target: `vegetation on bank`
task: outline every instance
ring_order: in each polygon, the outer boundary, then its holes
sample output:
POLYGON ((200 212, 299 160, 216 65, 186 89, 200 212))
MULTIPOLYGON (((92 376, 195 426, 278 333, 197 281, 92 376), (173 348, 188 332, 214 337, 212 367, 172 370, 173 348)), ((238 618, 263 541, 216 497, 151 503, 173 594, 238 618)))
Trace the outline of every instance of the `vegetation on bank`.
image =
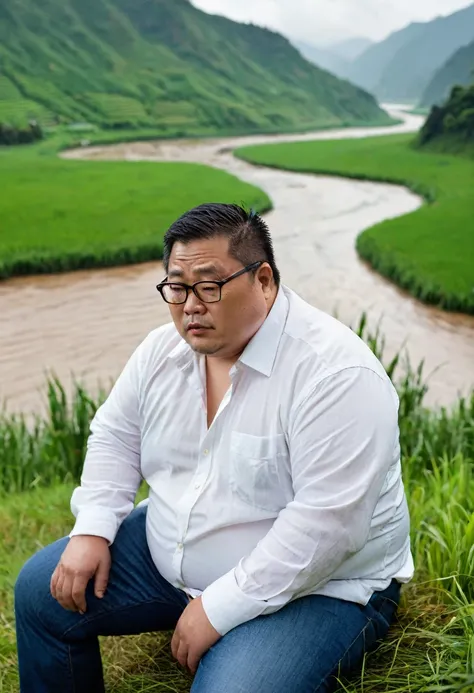
POLYGON ((27 126, 21 127, 11 126, 4 123, 0 122, 0 145, 9 146, 15 145, 28 144, 42 139, 43 133, 39 125, 35 122, 31 122, 27 126))
POLYGON ((453 151, 453 141, 458 143, 457 149, 461 148, 461 150, 470 144, 474 151, 474 84, 468 87, 456 86, 452 89, 449 97, 442 106, 433 106, 430 113, 419 134, 418 140, 421 147, 433 143, 439 145, 447 144, 447 151, 453 151))
MULTIPOLYGON (((0 205, 0 280, 15 276, 130 264, 162 258, 162 233, 177 216, 194 205, 209 200, 243 203, 261 212, 271 209, 271 201, 264 192, 222 171, 196 164, 149 162, 107 162, 62 160, 57 157, 61 150, 81 146, 164 139, 157 129, 115 130, 90 129, 85 127, 71 130, 64 126, 34 146, 0 148, 0 184, 3 190, 0 205)), ((211 133, 196 125, 194 135, 203 137, 211 133)))
POLYGON ((317 173, 402 184, 425 198, 426 204, 414 213, 383 222, 363 232, 357 240, 357 250, 374 268, 421 300, 448 310, 474 313, 474 236, 472 232, 474 164, 468 156, 454 156, 415 148, 409 135, 333 141, 319 141, 255 146, 238 149, 236 154, 246 160, 258 164, 308 173, 317 173))
POLYGON ((38 145, 0 149, 0 187, 2 191, 0 206, 0 279, 26 274, 60 272, 78 269, 135 263, 162 258, 162 237, 171 223, 186 210, 210 199, 222 202, 238 202, 262 211, 270 208, 270 199, 260 190, 223 171, 197 164, 178 163, 79 161, 58 159, 56 155, 60 140, 47 140, 38 145))
MULTIPOLYGON (((474 468, 474 397, 457 402, 454 408, 431 411, 422 406, 426 388, 421 367, 413 370, 396 359, 386 366, 399 391, 403 474, 410 509, 412 545, 417 571, 415 580, 404 589, 398 622, 378 651, 368 657, 360 677, 342 684, 344 693, 381 693, 470 693, 474 686, 474 468)), ((0 688, 5 693, 18 693, 12 594, 14 581, 23 563, 33 552, 69 532, 73 520, 69 508, 71 492, 80 475, 89 422, 98 404, 78 385, 71 400, 57 381, 50 380, 48 394, 48 412, 29 427, 21 416, 14 417, 5 412, 0 419, 0 688)), ((136 693, 143 690, 188 692, 192 681, 170 656, 170 633, 102 639, 108 686, 119 693, 136 693)), ((370 334, 363 319, 357 330, 383 361, 383 343, 379 334, 370 334)), ((138 500, 146 496, 146 488, 141 488, 138 500)))

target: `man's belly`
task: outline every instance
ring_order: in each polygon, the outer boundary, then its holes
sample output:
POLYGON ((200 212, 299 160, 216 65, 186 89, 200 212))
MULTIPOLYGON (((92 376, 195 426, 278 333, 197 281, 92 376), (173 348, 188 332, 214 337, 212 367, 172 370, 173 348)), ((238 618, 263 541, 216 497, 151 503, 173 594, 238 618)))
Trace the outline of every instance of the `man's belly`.
MULTIPOLYGON (((192 524, 192 517, 187 530, 179 526, 179 520, 172 524, 169 515, 164 522, 158 506, 152 497, 148 501, 147 522, 147 538, 151 556, 158 571, 167 581, 181 589, 185 588, 198 592, 202 591, 217 579, 234 568, 242 558, 249 554, 268 532, 274 523, 274 519, 236 524, 229 526, 219 527, 217 517, 214 529, 207 529, 200 534, 192 524)), ((208 520, 207 526, 212 525, 208 520)))

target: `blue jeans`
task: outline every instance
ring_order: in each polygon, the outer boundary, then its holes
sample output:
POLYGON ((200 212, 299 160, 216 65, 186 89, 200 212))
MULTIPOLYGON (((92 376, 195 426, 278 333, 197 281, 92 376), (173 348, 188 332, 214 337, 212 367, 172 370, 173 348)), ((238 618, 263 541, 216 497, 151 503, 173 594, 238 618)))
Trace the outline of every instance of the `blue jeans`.
MULTIPOLYGON (((87 587, 87 612, 83 615, 63 609, 50 595, 50 578, 68 541, 67 536, 41 550, 27 561, 20 573, 15 588, 15 605, 21 693, 103 693, 104 686, 98 636, 135 634, 154 631, 173 630, 188 601, 186 594, 168 583, 156 570, 148 549, 145 532, 146 506, 134 510, 122 525, 111 548, 112 566, 107 590, 102 600, 94 597, 92 580, 87 587)), ((259 617, 234 628, 207 652, 202 659, 192 685, 191 693, 326 693, 337 687, 333 674, 350 672, 361 663, 365 652, 370 651, 386 634, 397 610, 400 588, 396 580, 383 592, 375 593, 365 607, 354 603, 322 596, 310 596, 297 599, 272 615, 259 617)))

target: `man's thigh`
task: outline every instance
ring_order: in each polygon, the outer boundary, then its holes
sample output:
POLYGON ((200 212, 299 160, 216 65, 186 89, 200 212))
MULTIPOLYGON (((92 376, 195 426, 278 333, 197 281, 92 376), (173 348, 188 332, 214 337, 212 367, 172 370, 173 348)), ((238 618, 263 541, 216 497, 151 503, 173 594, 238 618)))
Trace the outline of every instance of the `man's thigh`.
POLYGON ((146 507, 141 506, 135 509, 121 526, 111 549, 112 564, 105 596, 99 600, 94 594, 94 581, 90 581, 86 590, 87 612, 83 615, 63 609, 50 594, 50 582, 52 574, 69 540, 65 537, 39 551, 25 565, 19 575, 15 590, 18 609, 25 609, 42 623, 55 636, 72 641, 99 635, 123 635, 174 628, 188 601, 185 594, 168 583, 156 570, 149 551, 146 538, 146 507))
MULTIPOLYGON (((192 686, 192 693, 327 693, 338 686, 333 675, 355 669, 360 664, 365 653, 374 647, 377 641, 385 636, 390 625, 385 616, 370 604, 365 607, 352 603, 323 596, 310 596, 296 600, 272 615, 259 617, 232 630, 210 649, 201 661, 192 686)), ((392 614, 397 606, 393 605, 392 614)))

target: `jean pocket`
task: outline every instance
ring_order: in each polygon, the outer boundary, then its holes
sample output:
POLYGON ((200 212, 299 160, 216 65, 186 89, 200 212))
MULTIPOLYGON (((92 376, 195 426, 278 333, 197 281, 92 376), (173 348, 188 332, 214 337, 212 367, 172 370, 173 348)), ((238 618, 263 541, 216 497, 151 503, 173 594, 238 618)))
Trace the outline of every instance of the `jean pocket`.
POLYGON ((274 512, 278 512, 286 505, 285 496, 281 481, 281 469, 288 461, 288 453, 284 434, 279 434, 272 436, 257 436, 233 431, 231 438, 230 463, 230 484, 235 495, 246 504, 257 509, 274 512))

